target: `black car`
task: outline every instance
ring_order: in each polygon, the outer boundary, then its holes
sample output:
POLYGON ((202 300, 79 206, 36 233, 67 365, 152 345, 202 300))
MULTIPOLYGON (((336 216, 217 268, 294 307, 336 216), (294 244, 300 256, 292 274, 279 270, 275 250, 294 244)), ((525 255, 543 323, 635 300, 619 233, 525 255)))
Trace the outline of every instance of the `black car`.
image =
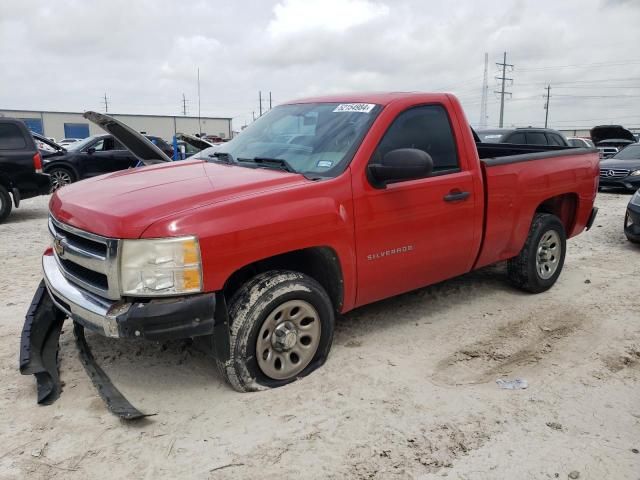
POLYGON ((21 120, 1 117, 0 122, 0 223, 8 217, 14 205, 18 207, 21 200, 48 193, 49 189, 49 179, 47 175, 42 174, 42 158, 37 148, 34 140, 26 126, 21 120))
POLYGON ((627 207, 624 224, 624 231, 628 240, 634 243, 640 243, 640 190, 638 189, 631 199, 627 207))
POLYGON ((525 127, 526 128, 506 129, 485 129, 475 130, 482 143, 504 143, 526 145, 543 145, 569 147, 570 146, 565 137, 559 132, 552 129, 525 127))
POLYGON ((628 145, 612 157, 605 159, 600 162, 600 187, 606 187, 623 188, 630 191, 636 191, 640 186, 640 143, 628 145))
MULTIPOLYGON (((90 137, 72 144, 65 148, 58 145, 54 146, 55 152, 43 153, 44 172, 50 174, 52 191, 73 182, 90 177, 135 167, 138 163, 138 159, 121 144, 109 134, 103 134, 90 137)), ((144 135, 170 158, 173 154, 173 148, 165 141, 159 137, 150 135, 144 135)))

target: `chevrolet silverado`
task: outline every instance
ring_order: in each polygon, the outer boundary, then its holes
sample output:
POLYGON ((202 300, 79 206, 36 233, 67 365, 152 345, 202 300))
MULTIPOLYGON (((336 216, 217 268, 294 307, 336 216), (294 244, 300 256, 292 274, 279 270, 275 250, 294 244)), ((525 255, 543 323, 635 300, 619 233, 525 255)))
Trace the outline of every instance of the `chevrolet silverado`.
POLYGON ((60 393, 54 354, 63 320, 71 317, 81 337, 84 328, 108 337, 159 340, 194 337, 212 352, 221 375, 239 392, 284 385, 312 372, 324 363, 331 347, 336 316, 366 304, 442 281, 497 262, 508 261, 508 279, 518 288, 537 294, 551 288, 563 269, 567 240, 592 226, 596 212, 594 202, 598 188, 598 152, 592 149, 481 143, 468 124, 458 99, 449 94, 384 93, 343 95, 303 99, 274 108, 206 159, 173 162, 141 135, 110 117, 92 112, 84 114, 115 137, 148 166, 93 178, 56 190, 50 201, 49 229, 54 243, 42 255, 44 278, 27 315, 22 338, 21 371, 38 376, 39 401, 60 393))

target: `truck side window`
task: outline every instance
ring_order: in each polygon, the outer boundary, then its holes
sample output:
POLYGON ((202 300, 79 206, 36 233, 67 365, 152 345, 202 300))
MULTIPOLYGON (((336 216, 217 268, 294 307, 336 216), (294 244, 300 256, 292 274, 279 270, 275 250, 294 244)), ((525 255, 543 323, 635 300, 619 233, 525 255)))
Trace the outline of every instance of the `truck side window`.
POLYGON ((526 144, 525 136, 523 132, 519 132, 511 135, 510 135, 505 143, 516 144, 526 144))
POLYGON ((429 105, 412 108, 403 112, 397 117, 384 135, 371 160, 372 163, 380 163, 384 155, 393 150, 403 148, 413 148, 423 150, 432 157, 434 165, 434 174, 451 170, 457 170, 459 165, 455 142, 447 113, 444 107, 440 105, 429 105))
POLYGON ((0 149, 5 150, 15 149, 17 150, 26 148, 26 143, 22 131, 15 125, 8 123, 0 124, 0 149))
POLYGON ((526 135, 527 140, 527 144, 538 145, 547 145, 547 140, 543 132, 527 132, 526 135))

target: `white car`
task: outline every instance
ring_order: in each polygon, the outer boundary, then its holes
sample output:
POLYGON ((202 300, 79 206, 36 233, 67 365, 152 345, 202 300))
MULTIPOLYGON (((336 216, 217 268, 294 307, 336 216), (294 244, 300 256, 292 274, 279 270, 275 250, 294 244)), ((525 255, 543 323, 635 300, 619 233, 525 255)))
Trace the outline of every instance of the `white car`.
POLYGON ((64 138, 59 142, 57 143, 61 146, 65 147, 71 144, 79 141, 83 139, 75 138, 64 138))
POLYGON ((567 140, 570 146, 574 147, 583 148, 595 148, 595 146, 592 140, 587 138, 577 137, 567 137, 567 140))

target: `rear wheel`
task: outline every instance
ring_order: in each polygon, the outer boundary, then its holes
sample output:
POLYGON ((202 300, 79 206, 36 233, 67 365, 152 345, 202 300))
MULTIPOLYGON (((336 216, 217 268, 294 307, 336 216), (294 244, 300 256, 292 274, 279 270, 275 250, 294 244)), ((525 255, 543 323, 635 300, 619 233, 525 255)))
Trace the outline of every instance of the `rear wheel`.
POLYGON ((51 192, 52 192, 75 181, 75 175, 69 169, 61 167, 55 167, 48 171, 50 178, 51 188, 51 192))
POLYGON ((511 283, 520 289, 534 293, 538 293, 548 290, 555 283, 561 272, 563 267, 566 249, 566 234, 562 222, 555 216, 551 214, 535 214, 526 242, 519 255, 508 261, 508 275, 511 283))
POLYGON ((12 200, 11 196, 8 191, 4 186, 0 185, 0 224, 8 217, 11 212, 12 208, 12 200))
POLYGON ((218 369, 234 389, 242 392, 259 390, 266 387, 276 387, 284 385, 309 374, 324 363, 328 355, 333 338, 334 320, 333 306, 325 290, 313 279, 300 273, 288 271, 271 271, 257 276, 245 284, 232 298, 229 304, 229 314, 231 325, 230 358, 226 361, 217 360, 218 369))

